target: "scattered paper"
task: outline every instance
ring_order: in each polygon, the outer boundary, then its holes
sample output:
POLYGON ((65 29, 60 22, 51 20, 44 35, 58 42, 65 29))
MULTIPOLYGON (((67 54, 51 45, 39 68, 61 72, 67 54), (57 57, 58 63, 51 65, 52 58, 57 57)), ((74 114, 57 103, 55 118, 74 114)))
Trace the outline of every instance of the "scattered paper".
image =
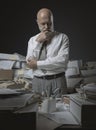
POLYGON ((12 69, 13 65, 14 65, 15 61, 4 60, 0 60, 0 69, 4 69, 8 70, 12 69))

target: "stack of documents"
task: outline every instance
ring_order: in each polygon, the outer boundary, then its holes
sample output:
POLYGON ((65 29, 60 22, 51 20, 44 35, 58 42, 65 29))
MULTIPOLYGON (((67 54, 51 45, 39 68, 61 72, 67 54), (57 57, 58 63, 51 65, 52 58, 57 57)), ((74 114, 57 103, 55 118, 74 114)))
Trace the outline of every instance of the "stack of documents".
POLYGON ((80 89, 82 89, 87 98, 92 98, 96 99, 96 83, 90 83, 85 85, 80 89))
POLYGON ((0 53, 0 80, 12 80, 13 79, 15 75, 14 76, 15 71, 22 68, 22 66, 23 68, 26 63, 25 57, 17 53, 11 54, 4 53, 0 53))
POLYGON ((9 89, 0 89, 0 110, 17 110, 25 107, 33 103, 38 102, 40 98, 39 95, 35 95, 31 92, 27 92, 14 89, 15 90, 9 89))

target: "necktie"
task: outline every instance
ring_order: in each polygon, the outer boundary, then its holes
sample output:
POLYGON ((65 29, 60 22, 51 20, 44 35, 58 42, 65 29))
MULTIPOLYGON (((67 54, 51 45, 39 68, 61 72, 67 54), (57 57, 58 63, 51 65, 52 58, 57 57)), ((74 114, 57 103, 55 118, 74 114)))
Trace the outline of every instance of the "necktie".
POLYGON ((46 55, 47 51, 46 49, 46 45, 45 41, 42 45, 39 55, 39 60, 43 60, 46 59, 46 55))

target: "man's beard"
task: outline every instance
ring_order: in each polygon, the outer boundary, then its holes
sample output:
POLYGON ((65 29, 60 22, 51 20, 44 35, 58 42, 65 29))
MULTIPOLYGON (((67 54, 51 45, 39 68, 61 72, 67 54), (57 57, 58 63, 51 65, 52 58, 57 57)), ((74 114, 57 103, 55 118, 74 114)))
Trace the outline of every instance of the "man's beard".
POLYGON ((39 26, 39 30, 42 32, 49 31, 50 32, 54 32, 54 27, 53 26, 49 29, 43 29, 43 28, 39 26))

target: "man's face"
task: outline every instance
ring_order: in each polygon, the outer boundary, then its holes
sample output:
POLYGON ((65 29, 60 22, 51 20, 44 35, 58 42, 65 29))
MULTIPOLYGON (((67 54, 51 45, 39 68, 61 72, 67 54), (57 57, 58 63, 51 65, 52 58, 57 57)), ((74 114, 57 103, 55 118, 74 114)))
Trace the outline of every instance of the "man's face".
POLYGON ((53 17, 46 13, 43 13, 38 17, 37 22, 39 29, 41 32, 48 31, 53 31, 53 17))

